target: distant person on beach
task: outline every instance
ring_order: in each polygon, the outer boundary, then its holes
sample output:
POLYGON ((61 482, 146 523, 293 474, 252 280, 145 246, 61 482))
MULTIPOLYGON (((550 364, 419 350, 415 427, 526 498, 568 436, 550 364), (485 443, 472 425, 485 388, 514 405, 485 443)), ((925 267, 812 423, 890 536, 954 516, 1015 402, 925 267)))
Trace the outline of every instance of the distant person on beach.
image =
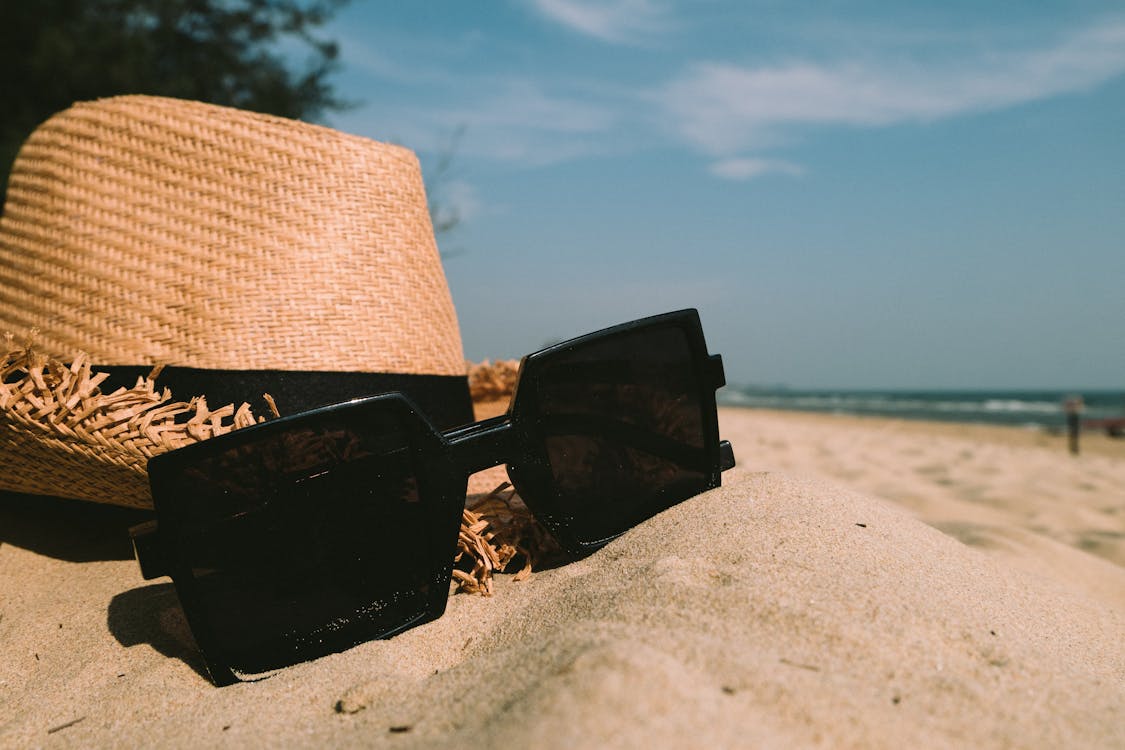
POLYGON ((1064 409, 1066 416, 1068 435, 1069 448, 1071 453, 1077 455, 1079 451, 1080 416, 1084 408, 1084 403, 1081 396, 1071 396, 1066 399, 1064 403, 1064 409))

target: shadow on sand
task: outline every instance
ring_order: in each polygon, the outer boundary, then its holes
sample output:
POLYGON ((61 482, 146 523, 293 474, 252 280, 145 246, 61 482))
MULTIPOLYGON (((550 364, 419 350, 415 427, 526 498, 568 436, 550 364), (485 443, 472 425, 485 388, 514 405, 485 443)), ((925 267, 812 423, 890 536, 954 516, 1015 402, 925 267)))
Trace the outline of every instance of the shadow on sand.
POLYGON ((96 503, 42 496, 0 492, 0 545, 9 544, 57 559, 73 562, 129 559, 134 557, 128 531, 129 527, 152 518, 151 512, 96 503))
MULTIPOLYGON (((59 560, 78 563, 133 559, 133 550, 128 531, 129 527, 154 518, 151 512, 89 502, 44 496, 0 492, 0 545, 8 544, 59 560)), ((206 670, 188 626, 174 587, 170 582, 140 587, 114 595, 108 606, 107 626, 112 635, 125 647, 146 643, 165 656, 181 660, 209 682, 206 670)))
POLYGON ((165 656, 183 661, 205 680, 210 681, 206 668, 185 617, 174 587, 170 582, 140 587, 115 595, 109 604, 107 618, 107 626, 113 636, 126 647, 142 644, 147 644, 165 656))

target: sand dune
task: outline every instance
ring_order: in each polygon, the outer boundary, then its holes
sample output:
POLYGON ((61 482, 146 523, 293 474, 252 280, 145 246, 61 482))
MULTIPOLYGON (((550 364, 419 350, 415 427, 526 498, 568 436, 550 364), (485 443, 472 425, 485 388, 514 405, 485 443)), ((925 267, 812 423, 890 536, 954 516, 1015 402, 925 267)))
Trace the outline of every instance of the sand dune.
POLYGON ((893 502, 913 512, 918 518, 977 548, 1006 557, 1008 562, 1086 590, 1125 611, 1125 475, 1125 441, 1095 434, 1082 436, 1082 453, 1076 457, 1068 453, 1064 438, 1033 430, 989 426, 923 423, 886 419, 760 411, 732 413, 739 425, 745 424, 748 441, 742 450, 743 464, 770 471, 788 471, 822 478, 893 502))
POLYGON ((1035 446, 965 444, 956 436, 869 424, 871 435, 844 423, 818 426, 784 415, 726 411, 722 430, 735 444, 741 465, 724 478, 724 487, 665 512, 584 560, 540 572, 524 583, 500 579, 495 597, 454 596, 444 618, 393 638, 285 670, 265 681, 215 690, 204 678, 169 583, 143 583, 121 535, 132 514, 36 498, 0 497, 0 746, 239 745, 433 747, 1119 747, 1125 745, 1125 631, 1113 534, 1122 531, 1121 458, 1091 456, 1070 495, 1062 477, 1046 493, 1031 495, 1036 480, 1057 473, 1035 446), (1111 542, 1084 550, 1082 539, 1096 531, 1111 542), (1077 585, 1083 575, 1102 583, 1077 585), (1062 561, 1071 572, 1049 571, 1062 561))

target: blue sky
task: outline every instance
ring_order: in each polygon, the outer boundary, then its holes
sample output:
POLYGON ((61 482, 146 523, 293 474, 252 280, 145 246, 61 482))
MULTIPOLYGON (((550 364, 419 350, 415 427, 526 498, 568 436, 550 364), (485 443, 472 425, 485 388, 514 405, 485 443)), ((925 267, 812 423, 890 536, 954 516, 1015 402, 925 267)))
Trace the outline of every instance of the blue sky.
POLYGON ((840 388, 1125 388, 1125 7, 1118 2, 681 2, 657 0, 385 3, 353 0, 324 32, 342 44, 337 92, 360 106, 327 118, 335 128, 415 148, 431 176, 450 149, 455 159, 432 196, 462 217, 459 226, 439 238, 469 358, 518 357, 547 343, 644 315, 684 307, 699 307, 711 350, 723 353, 730 382, 840 388))

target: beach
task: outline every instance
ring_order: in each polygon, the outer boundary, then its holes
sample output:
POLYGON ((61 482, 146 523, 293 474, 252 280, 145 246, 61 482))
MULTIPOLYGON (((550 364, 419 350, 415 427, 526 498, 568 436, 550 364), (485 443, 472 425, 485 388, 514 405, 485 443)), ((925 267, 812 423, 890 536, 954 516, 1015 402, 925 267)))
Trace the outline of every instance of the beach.
POLYGON ((1065 436, 1038 429, 791 412, 755 410, 740 416, 746 422, 749 444, 740 451, 746 462, 767 471, 814 476, 894 503, 924 522, 985 553, 1005 558, 1007 562, 1087 591, 1125 611, 1125 451, 1125 442, 1094 431, 1081 435, 1079 456, 1069 455, 1065 436))
POLYGON ((720 411, 721 433, 733 443, 739 465, 723 476, 723 485, 646 521, 592 556, 535 573, 523 582, 500 576, 493 597, 454 595, 443 618, 397 636, 283 670, 266 680, 218 689, 208 683, 169 581, 143 582, 124 531, 144 514, 121 509, 26 496, 0 496, 0 747, 200 746, 483 747, 1123 747, 1125 737, 1125 441, 1084 434, 1081 455, 1068 454, 1064 437, 1031 430, 727 408, 720 411))

